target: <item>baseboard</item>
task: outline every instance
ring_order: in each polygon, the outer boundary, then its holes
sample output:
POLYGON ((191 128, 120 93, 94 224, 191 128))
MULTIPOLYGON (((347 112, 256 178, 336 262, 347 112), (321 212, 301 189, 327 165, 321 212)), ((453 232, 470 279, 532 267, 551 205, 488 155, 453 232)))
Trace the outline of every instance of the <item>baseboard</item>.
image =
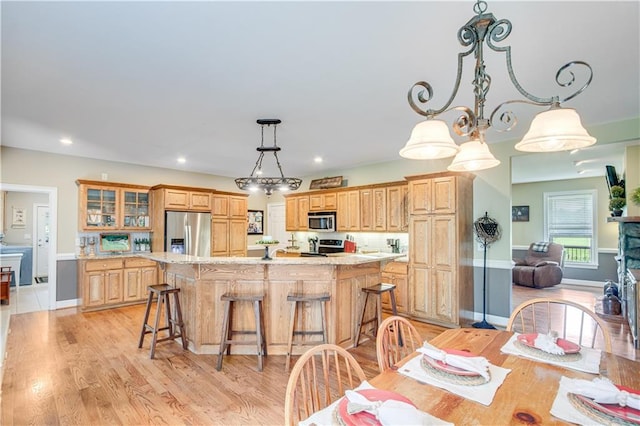
MULTIPOLYGON (((509 318, 487 314, 486 317, 487 322, 488 322, 493 325, 499 327, 506 328, 509 318)), ((478 322, 483 320, 483 314, 478 312, 474 312, 474 321, 478 322)))
POLYGON ((70 300, 56 301, 56 305, 55 309, 61 309, 80 306, 82 301, 82 299, 68 299, 70 300))
POLYGON ((604 282, 573 279, 571 279, 563 278, 561 282, 562 285, 574 286, 589 287, 604 288, 604 282))

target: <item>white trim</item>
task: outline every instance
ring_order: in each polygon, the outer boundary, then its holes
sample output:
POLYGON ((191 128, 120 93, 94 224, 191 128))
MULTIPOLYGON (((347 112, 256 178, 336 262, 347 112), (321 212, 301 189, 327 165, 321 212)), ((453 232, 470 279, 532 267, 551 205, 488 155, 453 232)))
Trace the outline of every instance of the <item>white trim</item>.
POLYGON ((604 283, 597 281, 589 281, 585 280, 573 279, 563 278, 561 282, 561 284, 571 285, 576 286, 595 287, 602 288, 604 287, 604 283))
MULTIPOLYGON (((33 203, 33 212, 32 235, 32 246, 34 250, 34 253, 32 257, 32 284, 34 284, 33 281, 38 274, 37 267, 37 251, 38 241, 37 239, 38 235, 38 231, 37 227, 38 223, 38 214, 37 209, 43 207, 49 208, 48 204, 40 203, 33 203)), ((48 258, 48 262, 52 261, 48 258)))
MULTIPOLYGON (((511 260, 491 260, 487 259, 487 269, 502 269, 509 270, 513 269, 514 262, 511 260)), ((473 264, 474 268, 483 268, 484 264, 484 259, 474 259, 473 264)))
MULTIPOLYGON (((599 248, 595 251, 597 251, 597 253, 612 254, 618 254, 618 249, 616 248, 599 248)), ((515 250, 520 250, 527 251, 529 247, 529 246, 512 245, 512 251, 515 250)))
MULTIPOLYGON (((506 328, 509 319, 508 317, 496 316, 488 314, 486 316, 487 322, 495 326, 502 327, 506 328)), ((483 320, 483 314, 478 312, 474 312, 474 322, 478 322, 483 320)))
POLYGON ((62 309, 81 306, 80 305, 82 304, 82 299, 78 298, 80 299, 71 299, 59 301, 56 304, 56 309, 62 309))
MULTIPOLYGON (((49 259, 56 259, 57 241, 57 215, 58 205, 57 197, 58 191, 56 187, 52 187, 25 185, 16 184, 0 183, 0 191, 15 192, 40 193, 44 193, 48 194, 50 228, 49 259)), ((56 305, 57 281, 56 282, 57 272, 57 263, 52 261, 49 264, 48 272, 49 310, 54 310, 56 305)))
POLYGON ((74 253, 58 253, 56 259, 57 261, 68 260, 77 260, 78 258, 78 256, 74 253))

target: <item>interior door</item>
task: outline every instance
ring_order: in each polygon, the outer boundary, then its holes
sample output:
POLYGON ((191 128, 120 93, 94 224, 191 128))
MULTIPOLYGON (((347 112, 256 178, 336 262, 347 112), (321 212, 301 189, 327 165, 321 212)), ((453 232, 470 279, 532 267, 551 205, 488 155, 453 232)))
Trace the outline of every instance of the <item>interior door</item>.
POLYGON ((34 205, 36 212, 36 226, 35 257, 34 261, 35 265, 35 277, 39 278, 48 276, 48 263, 49 241, 50 224, 49 223, 49 205, 39 204, 34 205))
POLYGON ((269 233, 274 239, 279 241, 279 247, 285 247, 293 244, 287 244, 290 234, 287 233, 286 228, 286 212, 284 203, 269 203, 267 207, 268 209, 268 218, 267 229, 269 233))

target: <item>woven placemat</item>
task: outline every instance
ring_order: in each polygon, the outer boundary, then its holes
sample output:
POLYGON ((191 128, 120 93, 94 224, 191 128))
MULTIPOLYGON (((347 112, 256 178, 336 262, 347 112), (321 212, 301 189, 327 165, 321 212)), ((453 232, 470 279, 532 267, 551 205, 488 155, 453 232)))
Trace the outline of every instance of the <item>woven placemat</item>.
POLYGON ((420 363, 423 369, 427 374, 436 378, 439 380, 458 385, 462 385, 475 386, 484 384, 488 382, 482 375, 470 376, 463 376, 450 373, 438 369, 432 366, 423 356, 420 363))
POLYGON ((575 394, 573 393, 567 393, 567 398, 575 409, 582 414, 600 423, 607 425, 613 424, 618 425, 633 426, 637 426, 639 423, 630 422, 620 418, 608 414, 598 410, 592 406, 588 405, 575 394))
POLYGON ((580 360, 582 358, 582 354, 579 352, 577 353, 560 355, 556 354, 552 354, 536 348, 528 346, 519 341, 520 340, 514 339, 514 346, 519 350, 526 354, 536 357, 552 361, 565 362, 572 362, 580 360))

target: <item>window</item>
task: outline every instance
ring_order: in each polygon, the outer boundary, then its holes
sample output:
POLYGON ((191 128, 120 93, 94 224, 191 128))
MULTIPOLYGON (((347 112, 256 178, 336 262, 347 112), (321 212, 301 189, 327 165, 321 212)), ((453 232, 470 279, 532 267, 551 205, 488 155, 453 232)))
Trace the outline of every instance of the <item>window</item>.
POLYGON ((565 265, 578 266, 597 267, 597 239, 595 214, 596 210, 596 190, 583 190, 581 191, 573 191, 544 193, 544 204, 545 208, 544 221, 544 234, 545 240, 562 244, 565 250, 565 265))

